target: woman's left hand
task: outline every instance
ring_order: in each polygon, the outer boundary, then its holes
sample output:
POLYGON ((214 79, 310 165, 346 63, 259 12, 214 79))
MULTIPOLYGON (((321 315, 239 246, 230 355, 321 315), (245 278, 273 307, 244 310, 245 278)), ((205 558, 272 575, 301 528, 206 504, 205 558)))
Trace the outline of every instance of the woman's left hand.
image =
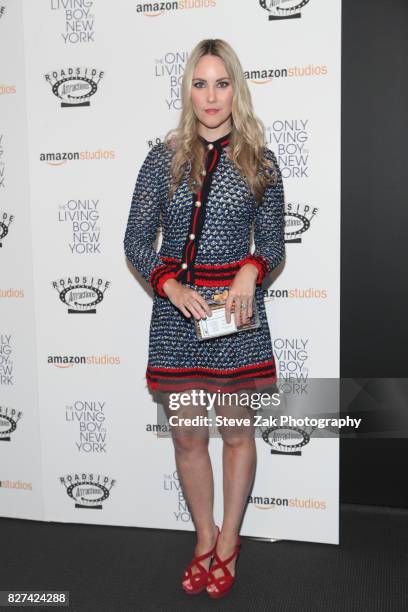
POLYGON ((242 266, 235 276, 233 281, 230 286, 226 303, 226 319, 229 324, 231 320, 231 308, 234 303, 235 322, 237 326, 248 322, 253 313, 253 300, 255 292, 256 282, 258 275, 258 268, 254 265, 249 263, 242 266))

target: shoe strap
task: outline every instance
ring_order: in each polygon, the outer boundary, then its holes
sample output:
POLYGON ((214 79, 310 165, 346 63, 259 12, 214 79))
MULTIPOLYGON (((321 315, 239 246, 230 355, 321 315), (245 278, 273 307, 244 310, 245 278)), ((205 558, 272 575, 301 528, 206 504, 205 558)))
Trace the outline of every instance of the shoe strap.
POLYGON ((233 560, 238 553, 240 549, 240 544, 237 544, 235 548, 233 553, 229 557, 225 559, 221 559, 216 551, 214 556, 215 560, 215 563, 213 563, 210 569, 212 576, 215 580, 220 580, 215 576, 213 575, 213 571, 217 569, 222 569, 225 575, 227 575, 232 578, 233 577, 229 569, 226 567, 229 562, 233 560))
POLYGON ((206 559, 210 556, 213 556, 215 551, 218 539, 219 533, 219 529, 217 526, 217 535, 215 543, 212 549, 206 553, 203 554, 195 557, 193 560, 194 561, 201 561, 206 559))
POLYGON ((215 557, 218 562, 222 565, 225 565, 229 563, 238 553, 240 549, 240 544, 237 544, 233 552, 229 557, 225 559, 221 559, 218 554, 219 553, 215 552, 215 557))
POLYGON ((193 576, 192 571, 192 566, 194 565, 198 567, 200 573, 207 573, 208 570, 201 565, 200 562, 208 558, 213 556, 215 552, 218 539, 219 532, 219 528, 217 526, 217 531, 218 531, 215 543, 212 549, 204 554, 194 557, 190 563, 186 571, 187 571, 190 576, 193 576))

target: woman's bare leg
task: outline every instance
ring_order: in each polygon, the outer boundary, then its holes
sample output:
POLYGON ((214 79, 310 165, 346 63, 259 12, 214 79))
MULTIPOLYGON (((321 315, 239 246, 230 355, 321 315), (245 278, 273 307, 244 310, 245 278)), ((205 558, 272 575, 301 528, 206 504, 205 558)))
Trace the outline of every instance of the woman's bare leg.
MULTIPOLYGON (((226 559, 233 553, 236 543, 248 495, 253 482, 256 470, 256 446, 254 436, 254 428, 252 424, 253 411, 237 404, 231 406, 218 404, 216 411, 218 415, 234 418, 249 418, 252 425, 244 427, 235 427, 227 426, 219 428, 223 439, 223 487, 224 503, 223 524, 217 546, 217 552, 221 559, 226 559)), ((235 573, 236 556, 227 566, 233 576, 235 573)), ((214 571, 215 577, 221 577, 224 573, 221 568, 214 571)), ((208 591, 217 590, 216 585, 212 584, 207 587, 208 591)))
MULTIPOLYGON (((214 546, 217 534, 213 513, 214 490, 212 465, 208 451, 209 434, 207 426, 200 426, 172 427, 172 435, 175 451, 175 459, 179 480, 195 526, 197 535, 197 540, 193 556, 197 556, 207 552, 214 546)), ((167 416, 176 416, 186 418, 191 418, 198 415, 207 416, 207 411, 204 406, 181 406, 175 410, 169 409, 169 394, 163 393, 163 404, 167 416)), ((211 559, 206 559, 200 563, 208 570, 211 559)), ((186 588, 191 588, 190 579, 183 582, 186 588)), ((199 571, 197 567, 193 566, 192 573, 199 571)))

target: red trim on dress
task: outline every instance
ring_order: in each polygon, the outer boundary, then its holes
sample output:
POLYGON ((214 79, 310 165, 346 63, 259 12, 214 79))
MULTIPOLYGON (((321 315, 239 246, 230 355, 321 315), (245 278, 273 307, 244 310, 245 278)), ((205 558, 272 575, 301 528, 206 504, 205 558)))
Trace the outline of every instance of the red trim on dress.
MULTIPOLYGON (((235 275, 245 263, 252 263, 258 267, 259 273, 255 283, 261 286, 265 271, 266 263, 264 267, 260 262, 264 259, 260 256, 253 256, 251 255, 235 262, 220 265, 204 264, 194 264, 195 282, 196 286, 207 286, 211 287, 224 286, 229 286, 234 279, 235 275)), ((162 289, 163 284, 167 278, 176 278, 184 271, 180 267, 181 260, 177 258, 172 257, 160 256, 167 264, 156 267, 151 274, 151 282, 157 293, 162 296, 166 297, 162 289)))
POLYGON ((236 374, 250 370, 271 367, 275 368, 275 360, 271 359, 257 364, 250 364, 236 368, 224 369, 211 368, 199 366, 194 367, 178 368, 154 366, 148 366, 147 370, 152 372, 157 371, 162 371, 170 373, 177 373, 175 372, 184 373, 195 372, 199 373, 206 372, 210 372, 213 374, 236 374))
POLYGON ((267 272, 269 272, 269 265, 266 259, 259 255, 250 254, 238 263, 240 268, 246 264, 250 263, 256 266, 258 270, 258 276, 256 282, 258 284, 262 283, 264 277, 267 272))
POLYGON ((145 376, 148 387, 153 390, 172 391, 191 389, 193 384, 199 388, 208 389, 212 389, 216 386, 222 391, 229 391, 236 390, 240 388, 258 388, 267 386, 275 383, 277 379, 276 374, 276 367, 274 358, 259 364, 252 364, 233 369, 227 369, 223 370, 211 368, 198 367, 184 368, 165 368, 161 367, 147 366, 145 376), (178 381, 174 376, 174 374, 183 374, 178 381), (193 383, 191 379, 195 379, 198 382, 193 383))
POLYGON ((153 269, 150 275, 149 281, 156 293, 162 297, 167 297, 166 293, 163 290, 162 286, 165 281, 169 278, 176 278, 176 275, 172 265, 166 264, 160 264, 153 269))
MULTIPOLYGON (((213 383, 217 385, 216 390, 222 392, 233 392, 242 389, 254 389, 258 390, 273 385, 277 380, 276 376, 269 379, 244 382, 230 385, 224 385, 220 388, 218 383, 213 383)), ((156 390, 166 392, 172 392, 191 390, 192 386, 191 383, 177 383, 173 384, 163 383, 152 383, 148 382, 148 387, 152 390, 156 390)), ((215 387, 210 385, 208 382, 197 382, 197 388, 203 389, 209 391, 214 391, 215 387)))

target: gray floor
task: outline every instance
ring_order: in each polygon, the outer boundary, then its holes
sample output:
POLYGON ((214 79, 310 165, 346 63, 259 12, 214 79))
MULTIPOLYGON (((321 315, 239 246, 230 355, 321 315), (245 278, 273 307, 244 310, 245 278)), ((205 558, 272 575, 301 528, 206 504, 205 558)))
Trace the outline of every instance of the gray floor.
POLYGON ((340 546, 287 541, 270 543, 243 538, 241 554, 237 564, 237 581, 229 595, 220 601, 211 601, 205 593, 192 597, 183 594, 179 586, 180 576, 192 553, 195 537, 193 533, 163 530, 48 523, 0 518, 1 558, 0 586, 2 590, 10 588, 70 590, 71 611, 164 611, 221 609, 226 610, 273 610, 277 612, 329 611, 366 612, 407 612, 408 605, 408 510, 348 505, 341 505, 340 546))

